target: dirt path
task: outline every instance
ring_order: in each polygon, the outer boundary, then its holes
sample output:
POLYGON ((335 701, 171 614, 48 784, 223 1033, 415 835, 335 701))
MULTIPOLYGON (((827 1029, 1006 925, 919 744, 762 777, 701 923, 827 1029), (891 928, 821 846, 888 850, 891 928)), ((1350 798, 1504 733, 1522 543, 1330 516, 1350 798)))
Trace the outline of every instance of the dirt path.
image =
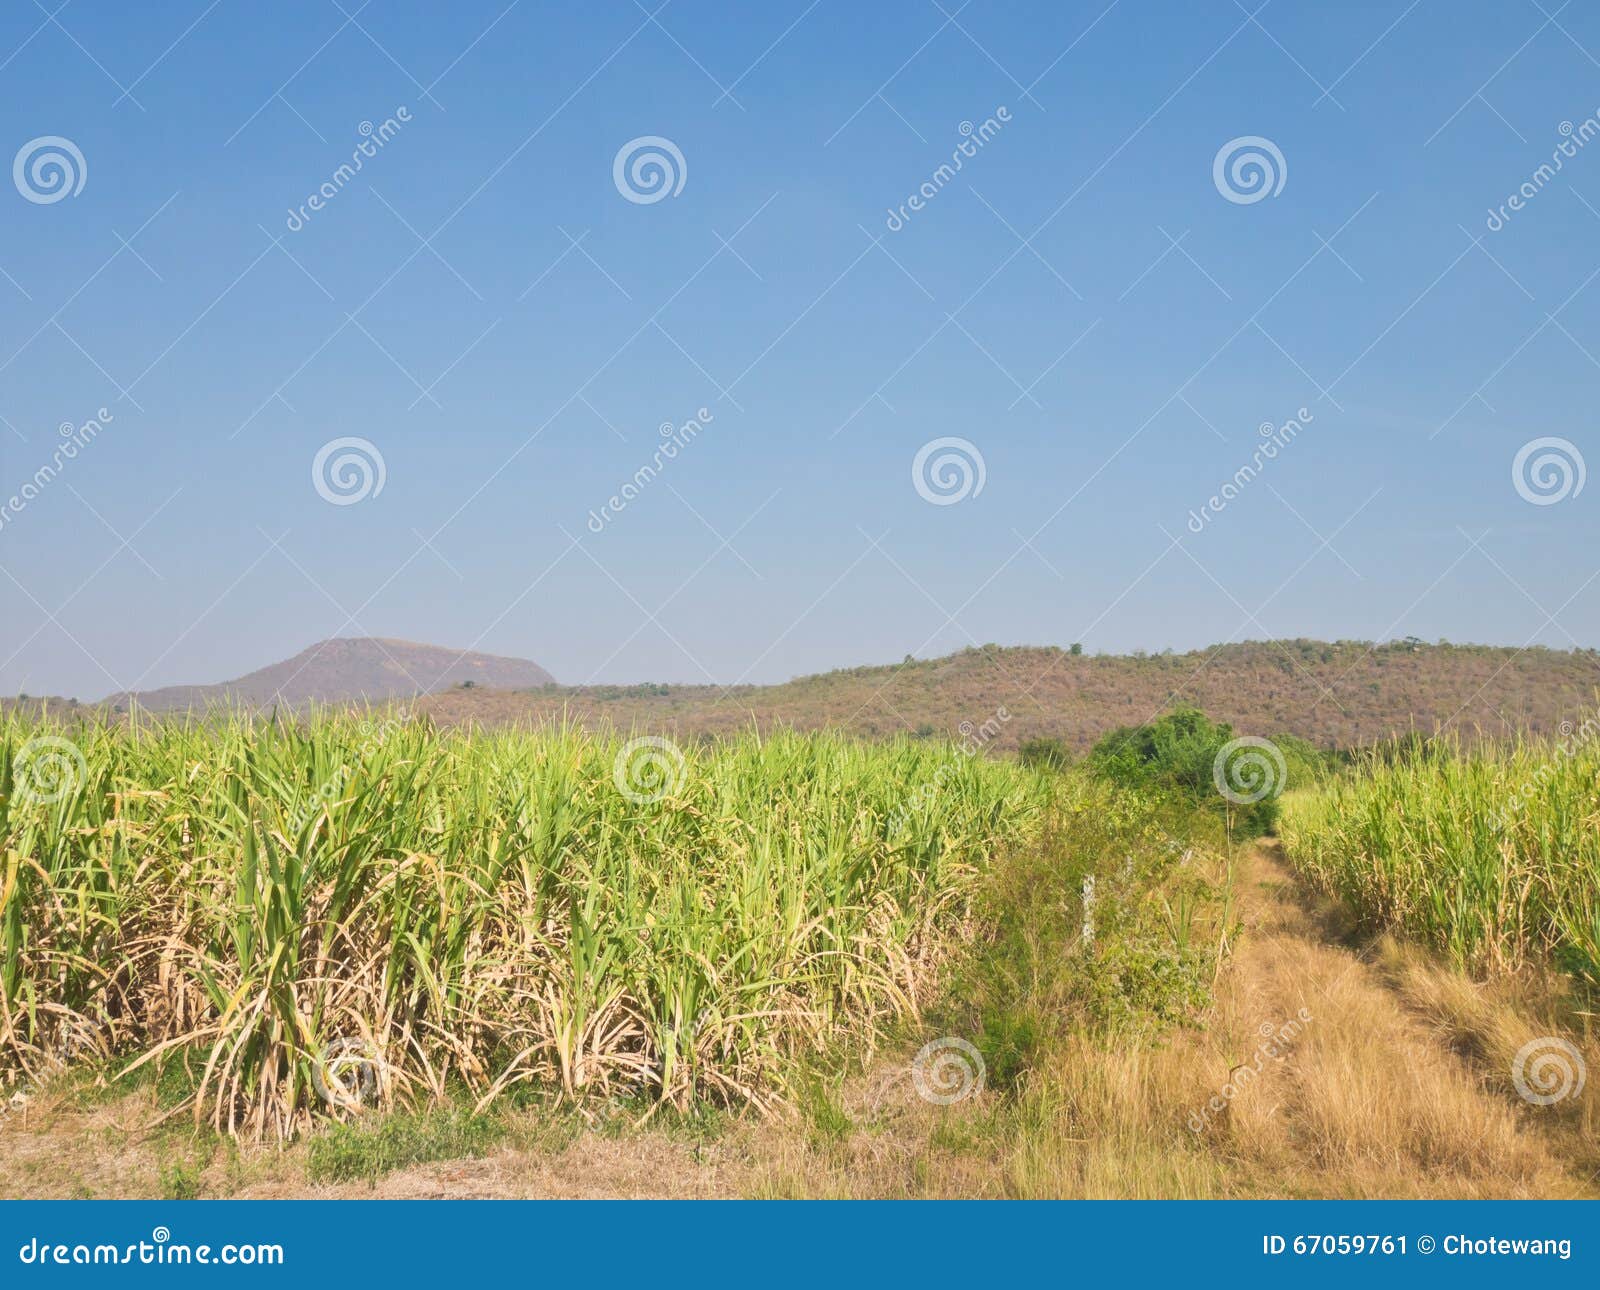
POLYGON ((1234 1165, 1225 1190, 1242 1193, 1386 1196, 1568 1196, 1593 1194, 1592 1106, 1538 1107, 1521 1100, 1510 1083, 1511 1057, 1524 1041, 1552 1031, 1524 997, 1482 986, 1384 938, 1363 944, 1352 941, 1338 913, 1311 900, 1273 846, 1261 846, 1242 858, 1235 880, 1244 932, 1219 991, 1216 1022, 1179 1057, 1209 1058, 1224 1107, 1196 1137, 1225 1141, 1234 1165))

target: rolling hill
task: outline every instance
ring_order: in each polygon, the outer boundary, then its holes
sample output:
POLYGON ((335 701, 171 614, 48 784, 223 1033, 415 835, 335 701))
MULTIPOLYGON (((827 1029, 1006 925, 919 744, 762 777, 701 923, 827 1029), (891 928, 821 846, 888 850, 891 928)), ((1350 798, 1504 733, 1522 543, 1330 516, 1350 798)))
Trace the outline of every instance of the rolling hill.
POLYGON ((902 732, 960 737, 964 727, 999 729, 987 745, 1006 750, 1034 736, 1058 737, 1080 751, 1112 727, 1143 722, 1172 704, 1193 704, 1244 733, 1293 733, 1324 747, 1349 747, 1415 729, 1428 733, 1445 726, 1469 734, 1568 733, 1593 712, 1600 683, 1600 656, 1596 652, 1400 642, 1286 640, 1229 644, 1183 654, 1079 656, 1058 648, 983 646, 938 659, 839 670, 769 686, 594 686, 516 693, 456 689, 434 694, 419 706, 442 723, 506 724, 569 717, 584 724, 655 730, 684 737, 785 724, 803 728, 837 726, 870 738, 902 732))

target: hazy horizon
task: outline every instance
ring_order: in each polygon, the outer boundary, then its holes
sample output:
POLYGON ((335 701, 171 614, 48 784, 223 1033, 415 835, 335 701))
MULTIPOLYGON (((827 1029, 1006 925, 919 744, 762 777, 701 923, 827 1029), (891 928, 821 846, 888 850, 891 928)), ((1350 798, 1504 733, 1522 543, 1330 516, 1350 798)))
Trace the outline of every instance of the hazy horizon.
MULTIPOLYGON (((1232 641, 1208 643, 1181 649, 1170 646, 1110 650, 1082 647, 1082 657, 1127 659, 1210 654, 1225 648, 1303 641, 1314 644, 1359 644, 1378 648, 1416 638, 1420 647, 1526 651, 1532 649, 1575 655, 1594 651, 1595 647, 1526 646, 1519 643, 1397 637, 1382 641, 1350 637, 1242 637, 1232 641)), ((219 664, 223 670, 158 686, 143 687, 143 693, 165 688, 201 688, 229 683, 297 657, 333 640, 356 641, 376 639, 386 644, 433 648, 463 655, 484 655, 544 666, 540 659, 464 647, 452 643, 409 637, 372 637, 360 635, 346 635, 309 642, 302 648, 282 656, 241 661, 237 667, 219 664)), ((600 682, 570 681, 556 674, 555 685, 564 689, 591 686, 631 688, 659 685, 732 689, 738 686, 776 686, 834 672, 897 667, 908 660, 886 657, 847 660, 774 680, 735 682, 675 679, 667 676, 644 676, 600 682)), ((917 662, 933 662, 971 650, 1052 650, 1069 653, 1072 643, 1025 641, 987 641, 936 654, 916 655, 917 662)), ((14 697, 61 699, 93 704, 119 698, 122 692, 95 693, 90 697, 56 692, 24 691, 14 697)))

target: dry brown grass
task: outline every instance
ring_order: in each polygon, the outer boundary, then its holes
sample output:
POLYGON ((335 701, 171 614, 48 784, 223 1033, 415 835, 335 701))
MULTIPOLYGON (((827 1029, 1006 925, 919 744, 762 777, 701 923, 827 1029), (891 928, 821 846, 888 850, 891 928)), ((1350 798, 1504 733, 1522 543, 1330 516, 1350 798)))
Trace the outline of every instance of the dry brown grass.
MULTIPOLYGON (((1087 1033, 1073 1038, 1029 1095, 977 1178, 961 1177, 960 1193, 1038 1197, 1290 1197, 1389 1198, 1568 1197, 1596 1195, 1592 1085, 1580 1104, 1546 1108, 1525 1105, 1510 1086, 1510 1056, 1531 1036, 1560 1033, 1560 1004, 1527 983, 1479 987, 1418 953, 1386 942, 1359 950, 1342 942, 1336 921, 1306 906, 1274 854, 1263 851, 1245 859, 1239 886, 1245 929, 1207 1026, 1162 1040, 1140 1039, 1112 1045, 1087 1033), (1311 1020, 1261 1069, 1199 1134, 1188 1128, 1189 1117, 1256 1059, 1266 1024, 1275 1032, 1305 1009, 1311 1020), (1452 1040, 1475 1035, 1471 1051, 1452 1040)), ((913 1133, 884 1167, 856 1151, 804 1155, 774 1189, 783 1194, 947 1195, 957 1162, 937 1152, 949 1124, 913 1133)))
MULTIPOLYGON (((1138 1052, 1120 1064, 1086 1047, 1065 1065, 1061 1080, 1079 1111, 1087 1147, 1051 1150, 1048 1136, 1035 1146, 1034 1190, 1051 1194, 1390 1197, 1563 1196, 1583 1193, 1590 1168, 1574 1109, 1525 1107, 1511 1091, 1502 1045, 1477 1061, 1451 1047, 1436 1005, 1418 989, 1401 992, 1369 957, 1395 953, 1382 945, 1363 953, 1341 942, 1337 924, 1304 904, 1275 856, 1264 850, 1246 859, 1238 890, 1246 927, 1207 1029, 1182 1035, 1163 1048, 1138 1052), (1256 1057, 1264 1026, 1276 1029, 1303 1010, 1309 1017, 1281 1060, 1270 1059, 1211 1124, 1182 1142, 1172 1130, 1256 1057)), ((1412 953, 1409 979, 1443 983, 1478 1000, 1477 1025, 1520 1037, 1545 1025, 1518 1010, 1516 1000, 1483 992, 1412 953)))

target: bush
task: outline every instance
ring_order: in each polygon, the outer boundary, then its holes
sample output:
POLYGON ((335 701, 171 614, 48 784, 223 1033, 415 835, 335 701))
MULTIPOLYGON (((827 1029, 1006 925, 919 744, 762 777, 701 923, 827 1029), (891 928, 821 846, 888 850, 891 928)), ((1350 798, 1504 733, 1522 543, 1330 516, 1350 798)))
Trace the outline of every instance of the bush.
POLYGON ((1286 787, 1311 788, 1341 767, 1347 759, 1337 753, 1319 748, 1306 739, 1287 734, 1273 736, 1272 741, 1284 758, 1287 772, 1286 787))
MULTIPOLYGON (((1104 736, 1092 749, 1086 761, 1092 769, 1120 784, 1175 793, 1222 816, 1231 831, 1250 837, 1273 832, 1279 814, 1278 795, 1288 785, 1277 781, 1274 790, 1260 801, 1239 803, 1220 792, 1215 778, 1219 752, 1236 737, 1230 724, 1214 722, 1197 709, 1178 709, 1138 727, 1122 727, 1104 736)), ((1296 761, 1302 760, 1302 749, 1296 749, 1296 761)), ((1274 775, 1276 781, 1287 777, 1274 775)))

